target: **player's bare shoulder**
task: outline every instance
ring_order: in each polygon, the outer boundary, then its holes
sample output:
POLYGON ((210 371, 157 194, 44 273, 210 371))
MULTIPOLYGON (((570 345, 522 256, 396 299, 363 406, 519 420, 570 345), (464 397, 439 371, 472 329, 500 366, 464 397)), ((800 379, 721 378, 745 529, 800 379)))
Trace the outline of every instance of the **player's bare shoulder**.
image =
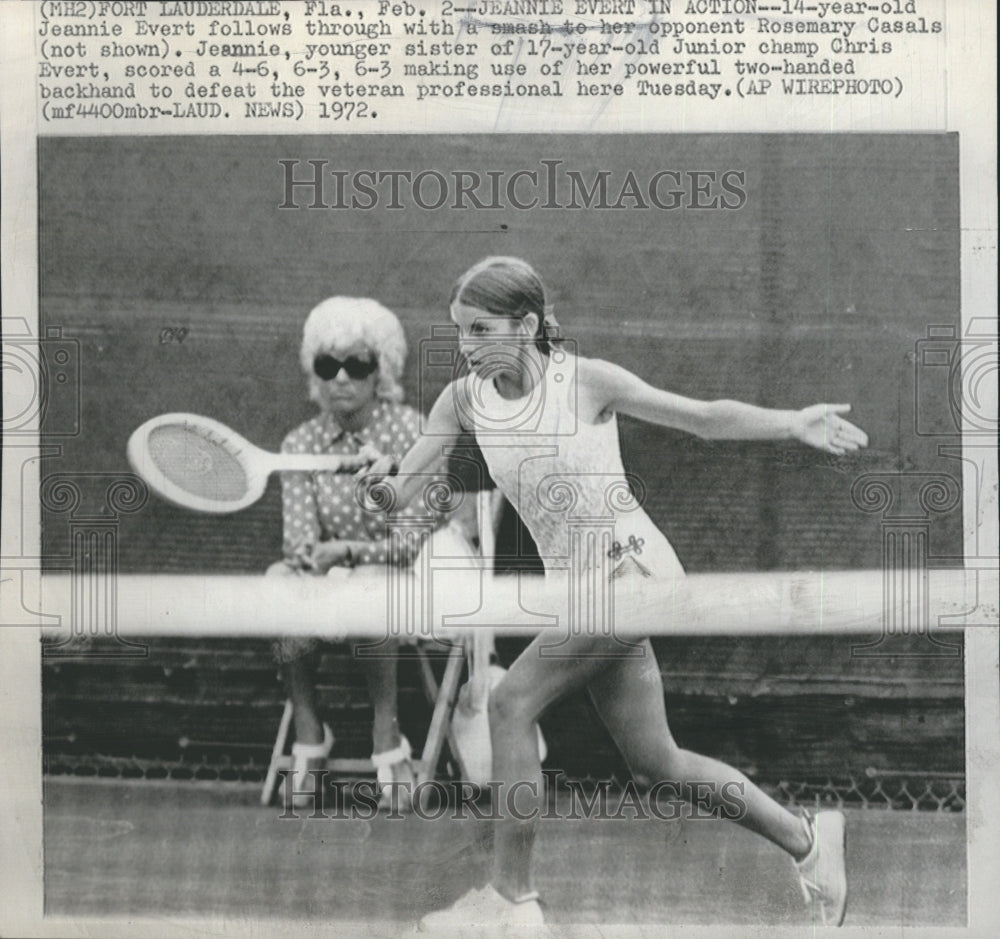
POLYGON ((626 370, 608 361, 601 359, 578 356, 575 360, 576 393, 578 413, 582 419, 597 423, 609 419, 616 409, 615 404, 619 397, 623 383, 632 376, 626 370))
POLYGON ((620 366, 602 359, 576 356, 576 366, 578 379, 585 385, 600 387, 611 384, 620 379, 622 375, 627 374, 620 366))

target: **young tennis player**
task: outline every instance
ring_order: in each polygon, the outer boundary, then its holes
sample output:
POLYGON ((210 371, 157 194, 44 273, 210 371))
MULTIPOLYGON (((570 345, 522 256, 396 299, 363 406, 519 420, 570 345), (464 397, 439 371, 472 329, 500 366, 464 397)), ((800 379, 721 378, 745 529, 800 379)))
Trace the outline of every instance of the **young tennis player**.
MULTIPOLYGON (((679 586, 684 574, 672 547, 640 507, 607 496, 625 483, 615 415, 621 413, 711 439, 794 439, 838 456, 868 444, 865 433, 843 418, 850 406, 818 404, 801 410, 771 410, 727 400, 701 402, 654 388, 618 365, 570 355, 561 345, 540 278, 528 264, 516 258, 492 257, 467 270, 452 290, 450 311, 470 373, 450 384, 435 403, 422 436, 397 467, 384 458, 369 471, 376 477, 389 476, 400 506, 416 496, 420 481, 408 477, 433 465, 446 445, 463 431, 475 432, 493 478, 527 524, 549 571, 573 553, 567 521, 569 506, 576 517, 607 518, 613 523, 614 546, 608 551, 599 539, 583 539, 587 550, 572 559, 573 566, 608 579, 641 578, 679 586)), ((700 792, 713 791, 724 816, 722 795, 737 788, 746 807, 738 822, 783 848, 795 861, 802 888, 824 923, 841 924, 846 904, 844 815, 831 810, 800 818, 776 803, 739 772, 720 762, 678 747, 666 718, 661 674, 648 639, 641 644, 641 654, 624 656, 614 637, 585 633, 567 638, 556 657, 540 655, 541 636, 525 649, 490 698, 494 780, 502 784, 531 781, 538 801, 544 796, 534 725, 553 702, 584 686, 639 782, 673 781, 690 800, 695 782, 700 792)), ((497 823, 493 883, 462 898, 451 909, 426 916, 420 927, 431 932, 470 923, 532 926, 543 922, 530 870, 537 823, 520 819, 537 813, 520 797, 517 816, 497 823)))

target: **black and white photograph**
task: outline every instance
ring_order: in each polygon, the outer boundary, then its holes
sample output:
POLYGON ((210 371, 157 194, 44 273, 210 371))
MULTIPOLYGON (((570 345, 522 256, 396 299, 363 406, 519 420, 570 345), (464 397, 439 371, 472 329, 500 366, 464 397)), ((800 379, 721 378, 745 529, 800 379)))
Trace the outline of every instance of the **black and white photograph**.
POLYGON ((54 588, 72 594, 72 627, 47 636, 42 655, 45 907, 54 916, 271 918, 457 934, 469 924, 560 929, 621 925, 960 926, 967 920, 963 633, 937 621, 963 560, 961 471, 948 369, 960 352, 958 136, 944 135, 740 135, 44 138, 38 149, 40 317, 67 392, 52 396, 42 424, 42 551, 54 588), (518 584, 521 617, 487 585, 518 584), (450 613, 477 626, 448 635, 450 613), (440 597, 436 574, 465 600, 440 597))
POLYGON ((1000 661, 997 448, 996 8, 975 0, 895 0, 870 4, 749 0, 0 0, 0 376, 3 394, 0 559, 0 935, 25 936, 353 935, 458 937, 809 936, 829 928, 863 936, 990 936, 1000 931, 1000 661))

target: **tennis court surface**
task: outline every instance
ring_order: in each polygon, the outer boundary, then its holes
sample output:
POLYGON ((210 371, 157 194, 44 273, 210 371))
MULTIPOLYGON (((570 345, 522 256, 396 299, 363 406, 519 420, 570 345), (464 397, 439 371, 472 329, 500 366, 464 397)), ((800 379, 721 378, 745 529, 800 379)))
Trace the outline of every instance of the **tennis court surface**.
MULTIPOLYGON (((370 822, 344 817, 283 817, 280 807, 261 808, 258 788, 243 784, 109 780, 50 777, 45 782, 45 903, 49 916, 222 917, 229 919, 308 919, 331 925, 339 921, 411 922, 485 881, 488 871, 488 824, 467 818, 380 817, 370 822)), ((562 819, 542 821, 536 866, 548 921, 556 926, 575 924, 811 925, 792 869, 783 852, 730 822, 711 820, 562 819)), ((848 808, 849 904, 845 925, 960 926, 966 923, 966 815, 961 812, 927 812, 848 808)))

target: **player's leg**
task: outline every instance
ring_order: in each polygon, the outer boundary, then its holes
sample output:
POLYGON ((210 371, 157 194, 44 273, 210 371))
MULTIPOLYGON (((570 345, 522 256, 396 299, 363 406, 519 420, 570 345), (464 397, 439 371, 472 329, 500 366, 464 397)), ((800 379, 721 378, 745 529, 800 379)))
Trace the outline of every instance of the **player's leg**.
POLYGON ((544 794, 535 724, 547 707, 568 693, 581 688, 613 660, 594 656, 601 652, 619 653, 621 649, 606 638, 576 637, 560 647, 561 657, 542 657, 539 650, 552 639, 539 636, 526 648, 491 694, 489 710, 493 758, 493 778, 499 789, 500 806, 494 832, 494 870, 491 884, 481 890, 473 890, 447 910, 430 914, 420 921, 420 930, 432 933, 457 930, 471 922, 489 923, 494 926, 537 927, 544 923, 532 882, 532 856, 538 817, 542 811, 544 794), (518 784, 515 805, 507 804, 514 784, 518 784))
POLYGON ((618 660, 591 681, 588 689, 598 712, 623 754, 635 778, 640 784, 651 785, 661 782, 676 785, 685 799, 706 801, 721 817, 731 817, 780 846, 798 860, 805 856, 811 846, 801 819, 786 810, 757 787, 743 774, 722 762, 679 747, 672 737, 666 715, 661 673, 650 643, 647 639, 643 644, 646 655, 618 660))
POLYGON ((649 784, 663 782, 676 785, 687 799, 704 797, 722 817, 732 818, 786 850, 795 861, 804 895, 824 925, 840 925, 844 919, 847 897, 845 866, 845 819, 839 811, 823 811, 804 821, 772 800, 741 773, 722 762, 679 747, 673 739, 666 719, 661 674, 647 639, 647 657, 619 661, 595 677, 588 687, 599 713, 621 749, 635 777, 649 784))
POLYGON ((539 758, 536 723, 550 705, 571 692, 583 688, 615 660, 599 653, 620 654, 621 650, 606 638, 574 637, 559 647, 559 656, 541 656, 540 651, 552 638, 540 636, 536 638, 518 658, 492 694, 489 707, 494 779, 502 786, 502 819, 496 825, 494 839, 495 852, 493 884, 507 899, 515 900, 533 894, 532 855, 537 826, 537 817, 541 812, 545 793, 539 758), (514 783, 519 783, 515 805, 508 805, 507 798, 514 783))

